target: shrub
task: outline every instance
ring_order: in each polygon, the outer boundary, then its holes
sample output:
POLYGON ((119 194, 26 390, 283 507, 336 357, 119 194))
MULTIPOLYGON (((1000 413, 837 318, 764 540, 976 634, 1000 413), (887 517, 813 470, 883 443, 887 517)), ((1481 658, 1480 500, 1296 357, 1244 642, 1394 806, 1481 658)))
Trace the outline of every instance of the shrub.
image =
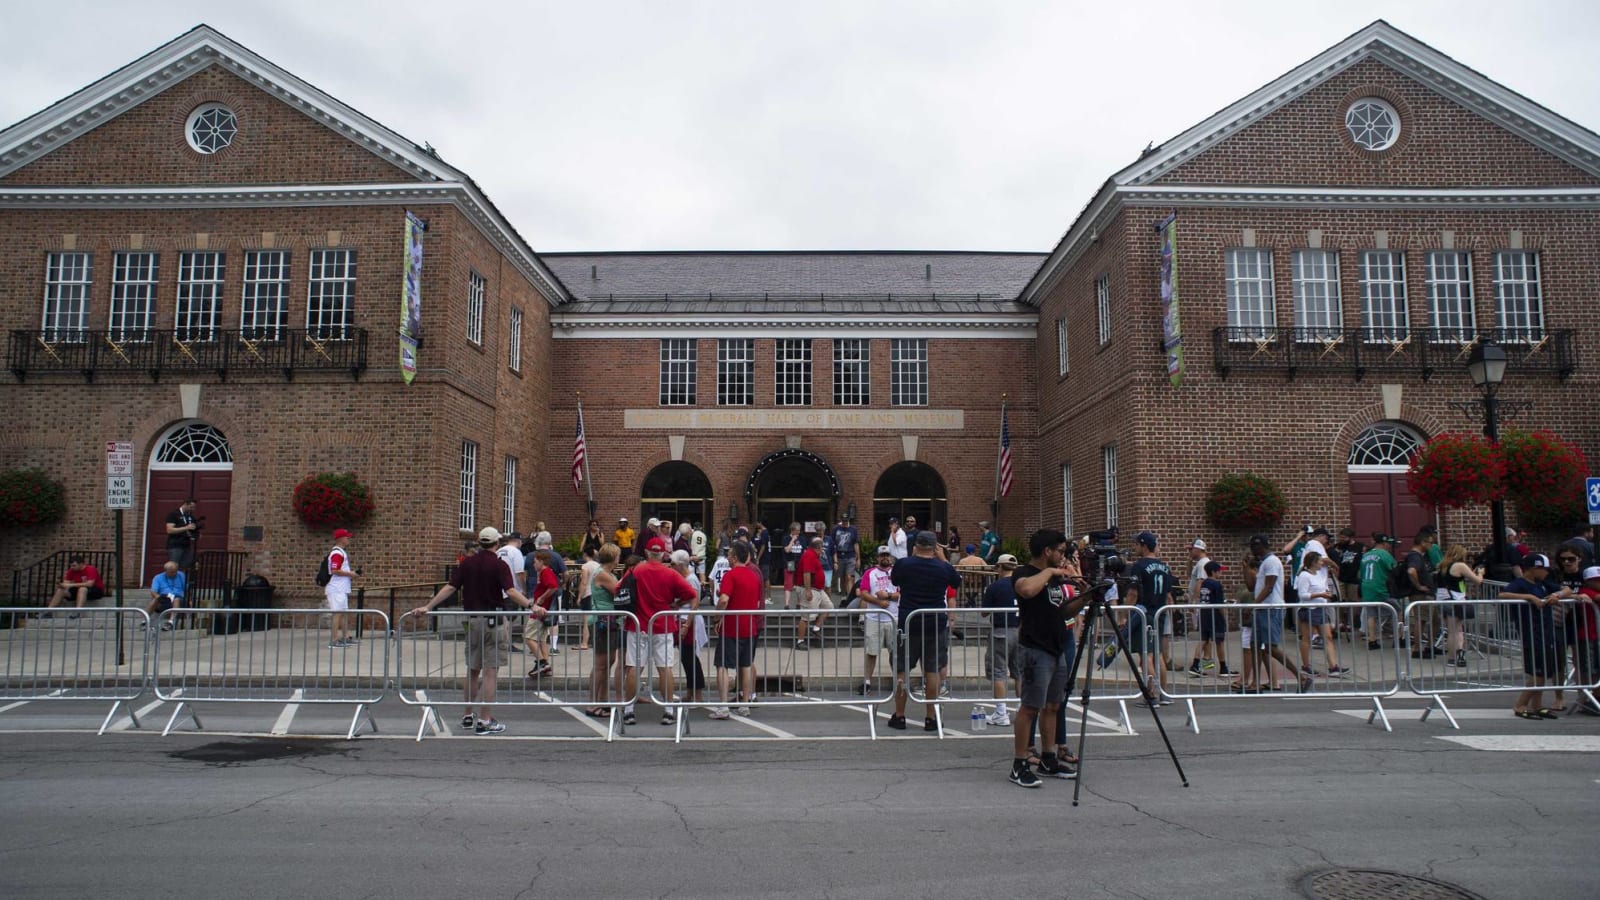
POLYGON ((1281 489, 1270 479, 1254 474, 1225 474, 1211 486, 1206 502, 1206 514, 1211 524, 1224 529, 1270 528, 1280 522, 1287 507, 1281 489))
POLYGON ((306 524, 316 528, 357 525, 366 520, 375 509, 370 490, 352 474, 320 473, 308 476, 294 488, 292 499, 294 510, 306 524))
POLYGON ((1407 475, 1407 484, 1413 495, 1425 505, 1437 509, 1459 508, 1469 505, 1490 503, 1504 495, 1504 455, 1484 437, 1467 434, 1441 434, 1430 440, 1413 455, 1407 475))
POLYGON ((20 469, 0 472, 0 527, 31 527, 55 524, 64 517, 66 509, 64 487, 39 469, 20 469))

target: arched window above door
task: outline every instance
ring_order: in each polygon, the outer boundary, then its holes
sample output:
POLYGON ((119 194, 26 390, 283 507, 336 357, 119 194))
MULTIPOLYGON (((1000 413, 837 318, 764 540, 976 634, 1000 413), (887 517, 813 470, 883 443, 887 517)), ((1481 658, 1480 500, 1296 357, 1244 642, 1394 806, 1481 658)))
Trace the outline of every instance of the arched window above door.
POLYGON ((1386 421, 1376 423, 1364 431, 1353 441, 1347 462, 1350 471, 1403 471, 1409 468, 1410 458, 1424 444, 1424 439, 1413 430, 1399 422, 1386 421))
POLYGON ((153 463, 179 466, 233 464, 231 449, 225 436, 213 426, 199 422, 191 422, 175 428, 168 433, 157 448, 153 458, 153 463))

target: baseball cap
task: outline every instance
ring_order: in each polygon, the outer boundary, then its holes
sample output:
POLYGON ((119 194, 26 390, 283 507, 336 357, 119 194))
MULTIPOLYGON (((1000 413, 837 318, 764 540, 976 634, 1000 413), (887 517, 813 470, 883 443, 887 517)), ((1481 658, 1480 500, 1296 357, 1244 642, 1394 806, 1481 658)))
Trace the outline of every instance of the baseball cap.
POLYGON ((1249 541, 1249 544, 1253 546, 1258 545, 1266 546, 1271 544, 1266 534, 1259 533, 1252 536, 1249 541))
POLYGON ((1019 563, 1016 557, 1011 554, 1001 554, 997 559, 996 566, 1011 568, 1017 567, 1019 563))
POLYGON ((1373 537, 1374 544, 1380 544, 1393 543, 1395 538, 1382 532, 1374 532, 1373 537))
POLYGON ((899 521, 898 517, 891 516, 888 520, 891 523, 898 523, 899 521))
POLYGON ((1203 568, 1204 572, 1209 575, 1218 572, 1227 570, 1220 562, 1213 560, 1207 562, 1203 568))
POLYGON ((514 531, 507 534, 503 535, 503 539, 508 540, 514 540, 519 541, 523 540, 523 535, 519 532, 514 531))
POLYGON ((1324 526, 1317 526, 1309 533, 1312 535, 1319 535, 1330 536, 1329 530, 1324 526))
POLYGON ((1150 531, 1141 531, 1136 537, 1136 542, 1145 546, 1151 549, 1155 549, 1157 545, 1157 535, 1150 531))
POLYGON ((1583 580, 1600 579, 1600 566, 1591 566, 1583 570, 1582 576, 1583 580))
POLYGON ((499 531, 491 526, 482 529, 478 536, 479 543, 492 543, 497 542, 501 539, 501 535, 499 531))
POLYGON ((877 548, 876 555, 891 555, 891 549, 886 545, 881 545, 877 548))
POLYGON ((681 565, 691 562, 691 557, 688 551, 682 549, 673 551, 671 558, 673 563, 681 565))
POLYGON ((627 517, 619 517, 618 521, 621 523, 627 523, 628 521, 627 517))
POLYGON ((1534 553, 1526 556, 1522 561, 1521 565, 1522 569, 1539 568, 1550 569, 1550 563, 1548 557, 1542 554, 1534 553))
POLYGON ((661 522, 658 518, 652 517, 647 520, 647 525, 653 528, 657 528, 661 526, 661 522))
POLYGON ((336 540, 353 537, 353 533, 348 530, 340 527, 333 532, 333 539, 336 540))
POLYGON ((1203 551, 1207 549, 1206 542, 1202 539, 1195 539, 1191 545, 1192 549, 1197 549, 1203 551))
POLYGON ((647 543, 645 548, 647 552, 667 552, 671 549, 669 543, 662 537, 658 535, 650 539, 647 543))
POLYGON ((1309 523, 1304 526, 1303 533, 1306 535, 1311 535, 1315 533, 1315 527, 1309 523))
POLYGON ((915 545, 919 547, 937 547, 939 543, 937 537, 930 531, 920 531, 916 533, 915 541, 915 545))

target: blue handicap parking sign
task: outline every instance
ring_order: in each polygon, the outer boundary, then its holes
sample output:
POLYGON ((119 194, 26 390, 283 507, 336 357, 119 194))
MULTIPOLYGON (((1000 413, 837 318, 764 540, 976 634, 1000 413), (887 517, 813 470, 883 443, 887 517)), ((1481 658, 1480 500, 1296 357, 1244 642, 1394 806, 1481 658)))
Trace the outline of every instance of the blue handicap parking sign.
POLYGON ((1586 478, 1586 501, 1590 524, 1600 524, 1600 478, 1586 478))

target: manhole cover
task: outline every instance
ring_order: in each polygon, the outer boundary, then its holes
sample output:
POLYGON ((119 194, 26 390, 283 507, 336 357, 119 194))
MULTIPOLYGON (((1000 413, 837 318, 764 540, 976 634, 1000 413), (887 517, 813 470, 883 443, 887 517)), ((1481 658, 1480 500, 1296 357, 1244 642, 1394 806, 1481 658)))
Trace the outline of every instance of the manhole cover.
POLYGON ((1392 871, 1368 869, 1333 869, 1313 873, 1302 880, 1301 887, 1306 896, 1318 900, 1484 900, 1481 896, 1458 886, 1425 877, 1392 871))
POLYGON ((346 742, 269 739, 244 740, 215 742, 168 754, 173 758, 217 765, 234 765, 251 762, 300 758, 333 754, 347 754, 352 748, 346 742))

